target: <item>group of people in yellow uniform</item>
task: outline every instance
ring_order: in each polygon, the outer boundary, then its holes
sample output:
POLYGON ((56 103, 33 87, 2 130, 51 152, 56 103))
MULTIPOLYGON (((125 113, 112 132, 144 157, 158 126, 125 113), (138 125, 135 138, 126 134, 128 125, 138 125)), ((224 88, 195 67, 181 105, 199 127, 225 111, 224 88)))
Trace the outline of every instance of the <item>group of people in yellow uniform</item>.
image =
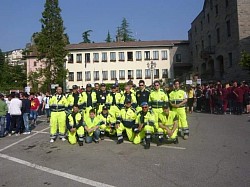
POLYGON ((72 144, 78 143, 81 147, 84 142, 89 143, 93 142, 98 143, 100 139, 103 140, 105 135, 117 137, 117 144, 123 143, 125 133, 130 142, 137 144, 143 143, 145 149, 149 149, 152 137, 156 137, 157 145, 161 145, 164 140, 177 144, 178 142, 178 136, 182 136, 184 140, 189 138, 189 130, 186 117, 185 106, 187 99, 185 91, 181 90, 178 79, 174 81, 174 90, 169 93, 165 93, 160 87, 160 81, 154 81, 154 88, 150 91, 146 89, 144 80, 139 80, 139 90, 135 91, 131 84, 126 85, 122 93, 117 85, 113 85, 110 92, 107 91, 105 84, 100 84, 100 89, 94 90, 91 84, 87 84, 85 92, 78 92, 78 86, 74 85, 72 93, 66 96, 62 94, 62 87, 57 87, 56 92, 50 100, 51 117, 50 126, 50 143, 54 142, 58 135, 61 140, 65 142, 67 133, 69 143, 72 144))

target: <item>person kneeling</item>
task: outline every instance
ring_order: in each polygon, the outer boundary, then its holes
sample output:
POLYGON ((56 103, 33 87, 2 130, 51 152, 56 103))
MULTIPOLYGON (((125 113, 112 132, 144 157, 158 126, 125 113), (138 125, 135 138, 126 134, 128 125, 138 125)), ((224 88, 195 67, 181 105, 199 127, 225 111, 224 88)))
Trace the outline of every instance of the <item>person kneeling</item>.
POLYGON ((178 132, 177 123, 178 120, 177 113, 173 111, 170 111, 169 106, 167 103, 164 107, 163 105, 163 112, 159 114, 158 119, 159 126, 158 133, 158 146, 162 144, 163 142, 163 136, 166 135, 167 140, 176 144, 178 143, 177 132, 178 132))
POLYGON ((95 109, 91 109, 89 112, 89 116, 90 117, 86 118, 84 126, 86 133, 86 143, 92 143, 93 140, 95 143, 99 143, 100 131, 99 126, 100 128, 100 119, 97 117, 96 116, 95 109))
POLYGON ((77 136, 78 138, 78 142, 81 147, 83 144, 84 137, 84 133, 83 120, 82 115, 79 111, 79 107, 76 105, 73 106, 73 111, 67 118, 67 122, 68 136, 68 140, 70 144, 75 144, 77 141, 77 136))

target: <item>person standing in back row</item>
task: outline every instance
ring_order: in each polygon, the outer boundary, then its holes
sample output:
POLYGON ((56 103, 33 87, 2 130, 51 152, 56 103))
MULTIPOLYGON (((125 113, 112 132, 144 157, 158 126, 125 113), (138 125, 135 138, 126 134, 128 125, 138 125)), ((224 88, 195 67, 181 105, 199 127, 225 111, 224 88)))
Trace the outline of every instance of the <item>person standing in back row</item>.
POLYGON ((187 140, 189 137, 189 129, 186 117, 185 105, 187 102, 187 96, 186 92, 180 89, 180 85, 178 80, 175 80, 174 83, 174 90, 170 93, 169 98, 170 103, 172 106, 172 110, 176 112, 178 116, 179 120, 178 128, 179 130, 179 135, 183 136, 183 139, 187 140))
POLYGON ((46 115, 47 119, 47 123, 51 122, 50 121, 50 112, 49 101, 51 97, 50 96, 49 92, 46 92, 46 94, 44 98, 43 99, 43 105, 42 110, 44 111, 45 110, 46 115))
POLYGON ((1 93, 0 95, 0 138, 4 136, 5 130, 5 121, 6 115, 8 111, 8 108, 6 102, 4 101, 4 97, 1 93))
POLYGON ((50 141, 52 144, 55 140, 57 135, 57 124, 59 127, 59 138, 63 141, 65 141, 66 120, 66 110, 68 106, 67 100, 65 96, 62 93, 62 87, 57 87, 56 92, 56 94, 51 98, 49 103, 50 105, 51 111, 50 130, 50 141))

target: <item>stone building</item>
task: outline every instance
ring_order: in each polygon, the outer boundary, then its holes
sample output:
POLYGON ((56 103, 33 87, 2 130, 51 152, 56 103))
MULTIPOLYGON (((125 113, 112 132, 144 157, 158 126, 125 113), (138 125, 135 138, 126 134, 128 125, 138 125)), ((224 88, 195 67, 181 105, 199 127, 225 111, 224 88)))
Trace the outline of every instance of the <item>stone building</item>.
POLYGON ((198 73, 203 80, 215 80, 220 79, 225 81, 229 81, 233 79, 240 80, 249 80, 249 74, 239 64, 241 56, 241 52, 244 51, 250 52, 250 0, 205 0, 204 5, 202 10, 192 23, 191 28, 188 33, 190 45, 190 51, 193 64, 193 73, 198 73))

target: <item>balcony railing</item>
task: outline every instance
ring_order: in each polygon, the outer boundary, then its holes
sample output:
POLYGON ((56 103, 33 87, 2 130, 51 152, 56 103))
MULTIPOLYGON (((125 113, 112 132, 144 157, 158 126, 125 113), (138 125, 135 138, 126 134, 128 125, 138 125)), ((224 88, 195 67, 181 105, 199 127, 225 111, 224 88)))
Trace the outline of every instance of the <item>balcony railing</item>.
POLYGON ((211 54, 215 54, 215 46, 209 46, 207 47, 203 50, 201 51, 200 55, 202 59, 208 59, 209 58, 211 54))

